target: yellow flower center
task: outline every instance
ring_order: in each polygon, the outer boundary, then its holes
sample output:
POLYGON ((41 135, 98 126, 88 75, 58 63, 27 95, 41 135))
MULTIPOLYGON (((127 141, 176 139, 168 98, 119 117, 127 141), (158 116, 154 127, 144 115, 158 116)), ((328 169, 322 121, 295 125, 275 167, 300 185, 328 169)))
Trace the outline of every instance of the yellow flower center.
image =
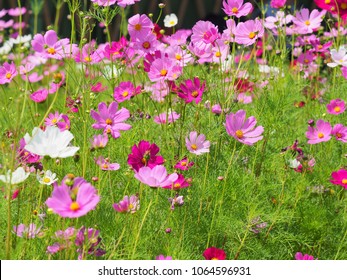
POLYGON ((79 210, 80 208, 80 204, 79 206, 78 202, 74 201, 75 202, 72 202, 70 206, 70 210, 75 211, 79 210))
POLYGON ((310 21, 308 20, 306 20, 305 23, 308 27, 310 25, 310 21))
POLYGON ((176 60, 181 60, 182 58, 183 57, 179 54, 176 54, 175 56, 176 60))
POLYGON ((52 55, 56 54, 56 50, 53 48, 48 48, 47 50, 47 54, 48 53, 52 55))
POLYGON ((107 134, 110 134, 111 133, 111 129, 109 128, 107 128, 106 131, 107 134))
POLYGON ((143 48, 148 49, 150 48, 150 43, 147 41, 142 44, 143 48))
POLYGON ((175 25, 175 20, 174 22, 173 20, 168 23, 171 25, 175 25))
POLYGON ((192 144, 191 147, 193 150, 197 150, 197 145, 196 144, 192 144))
POLYGON ((254 32, 250 32, 249 34, 249 38, 252 39, 256 36, 256 33, 254 32))
POLYGON ((186 166, 187 164, 188 163, 184 161, 182 162, 181 163, 182 166, 186 166))
POLYGON ((221 52, 217 51, 215 54, 216 57, 221 57, 221 52))
POLYGON ((93 59, 89 56, 88 56, 83 59, 87 62, 91 62, 92 60, 93 59))
POLYGON ((322 49, 324 47, 322 45, 318 45, 318 49, 322 49))
POLYGON ((129 94, 129 92, 128 91, 124 91, 122 94, 123 97, 127 97, 129 94))
POLYGON ((235 133, 237 137, 237 138, 241 139, 242 138, 244 134, 241 130, 237 130, 235 133))
POLYGON ((142 158, 141 161, 142 163, 146 165, 147 163, 147 159, 146 158, 142 158))
POLYGON ((337 113, 341 111, 341 108, 338 106, 337 105, 334 109, 335 112, 337 113))
POLYGON ((321 132, 318 133, 318 138, 320 138, 320 139, 324 137, 324 134, 321 132))
POLYGON ((108 169, 109 167, 109 165, 107 164, 103 164, 102 167, 104 169, 108 169))
POLYGON ((212 258, 210 259, 212 260, 217 260, 219 259, 214 257, 212 258))
POLYGON ((336 133, 336 137, 338 138, 342 138, 342 134, 340 133, 336 133))
POLYGON ((347 179, 345 178, 346 179, 342 179, 342 183, 345 184, 347 184, 347 179))
POLYGON ((198 92, 196 90, 191 93, 191 94, 194 98, 198 96, 198 92))
POLYGON ((12 74, 10 73, 6 73, 5 77, 8 79, 10 79, 12 76, 12 74))
POLYGON ((325 4, 330 4, 331 2, 331 0, 325 0, 325 2, 324 0, 325 4))
POLYGON ((136 24, 134 27, 136 31, 140 31, 142 28, 141 24, 136 24))
POLYGON ((130 210, 134 209, 134 205, 133 204, 129 204, 128 209, 130 210))
POLYGON ((53 120, 52 118, 52 123, 55 124, 57 123, 57 119, 55 117, 53 120))
POLYGON ((174 189, 180 189, 181 185, 180 183, 175 183, 173 186, 174 189))
POLYGON ((233 7, 231 11, 233 12, 231 13, 236 13, 234 14, 238 13, 238 8, 234 7, 234 9, 233 7))
POLYGON ((112 125, 112 120, 108 118, 109 119, 105 119, 107 120, 105 121, 107 125, 112 125))
POLYGON ((160 72, 161 77, 162 76, 166 76, 168 71, 166 69, 162 69, 160 72))
POLYGON ((43 180, 44 183, 48 183, 51 182, 51 179, 47 177, 44 177, 43 180))

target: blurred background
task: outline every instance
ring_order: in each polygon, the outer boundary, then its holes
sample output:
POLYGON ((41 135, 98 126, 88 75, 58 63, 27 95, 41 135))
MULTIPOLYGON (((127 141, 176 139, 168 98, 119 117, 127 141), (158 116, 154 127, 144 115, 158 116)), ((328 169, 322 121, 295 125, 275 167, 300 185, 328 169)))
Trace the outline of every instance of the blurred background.
MULTIPOLYGON (((158 22, 159 26, 163 28, 163 20, 166 14, 175 13, 178 17, 178 23, 175 29, 186 28, 192 28, 195 23, 199 20, 208 20, 219 26, 221 30, 225 27, 224 13, 221 8, 223 0, 164 0, 160 1, 156 0, 142 0, 134 5, 126 7, 124 11, 128 18, 137 13, 153 14, 153 21, 157 20, 160 10, 157 5, 164 2, 163 14, 158 22)), ((53 26, 58 32, 61 37, 69 37, 71 30, 71 22, 68 18, 69 13, 68 4, 62 0, 0 0, 0 10, 18 7, 18 1, 21 2, 22 7, 26 7, 28 12, 23 16, 23 20, 29 24, 24 29, 24 34, 39 32, 45 32, 48 26, 53 26), (34 24, 34 10, 37 14, 37 24, 34 24)), ((111 40, 118 40, 120 32, 120 14, 113 21, 110 27, 111 40)), ((91 36, 99 42, 103 42, 106 40, 104 29, 96 24, 91 36)), ((315 8, 314 1, 309 0, 287 0, 287 4, 294 4, 299 7, 315 8)), ((251 17, 256 17, 261 15, 259 7, 264 4, 268 4, 271 0, 252 0, 247 2, 251 2, 255 8, 251 17)), ((92 4, 90 0, 79 0, 80 6, 82 11, 87 11, 92 4)), ((78 31, 79 20, 77 15, 75 16, 78 31)), ((8 20, 5 15, 1 20, 8 20)), ((268 10, 268 16, 272 11, 268 10)), ((171 32, 171 30, 166 30, 166 32, 171 32)))

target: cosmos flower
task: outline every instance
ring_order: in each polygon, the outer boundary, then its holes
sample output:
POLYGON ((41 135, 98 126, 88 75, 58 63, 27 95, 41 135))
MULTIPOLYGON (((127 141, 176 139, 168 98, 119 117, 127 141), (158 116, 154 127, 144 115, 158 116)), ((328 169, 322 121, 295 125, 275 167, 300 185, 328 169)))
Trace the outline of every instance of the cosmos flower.
POLYGON ((214 247, 209 247, 211 248, 207 248, 203 253, 203 255, 206 260, 225 260, 226 258, 226 254, 224 250, 214 247))
POLYGON ((194 162, 193 161, 189 161, 187 157, 184 157, 184 158, 180 160, 180 161, 176 163, 174 167, 175 169, 186 170, 190 169, 194 164, 194 162))
POLYGON ((10 65, 8 62, 6 62, 1 66, 0 67, 0 84, 3 84, 10 83, 14 77, 18 75, 18 73, 16 69, 16 66, 13 61, 10 65))
POLYGON ((122 213, 134 213, 139 210, 140 206, 140 202, 138 197, 137 195, 133 195, 131 196, 124 196, 123 200, 122 200, 118 203, 113 204, 113 207, 115 211, 122 213))
POLYGON ((153 118, 155 123, 162 124, 172 123, 174 122, 178 119, 180 118, 180 114, 179 114, 174 111, 169 110, 167 113, 165 112, 158 115, 153 118))
POLYGON ((347 191, 347 170, 343 169, 341 169, 337 171, 331 173, 332 180, 330 180, 331 183, 335 185, 339 185, 346 189, 347 191))
POLYGON ((259 141, 263 139, 262 133, 264 132, 264 127, 260 126, 255 127, 257 122, 254 116, 252 116, 246 119, 246 113, 244 110, 240 110, 235 113, 231 113, 226 116, 226 121, 225 125, 227 133, 238 141, 244 144, 248 145, 252 145, 259 141))
POLYGON ((100 134, 98 135, 94 135, 92 139, 90 140, 91 144, 91 149, 97 149, 106 147, 106 146, 108 142, 108 135, 106 134, 100 134))
POLYGON ((51 185, 59 179, 56 176, 56 174, 49 170, 47 170, 41 175, 43 176, 37 175, 37 178, 40 184, 49 185, 51 185))
POLYGON ((204 134, 197 135, 199 134, 195 131, 193 131, 189 133, 189 137, 190 138, 186 137, 186 146, 189 152, 194 153, 192 154, 200 155, 204 153, 209 153, 210 141, 206 141, 206 138, 204 134))
POLYGON ((50 126, 44 131, 39 128, 34 128, 32 134, 31 138, 27 133, 25 136, 28 141, 26 141, 25 150, 37 155, 44 156, 48 156, 52 158, 64 158, 74 156, 79 149, 79 147, 75 147, 70 145, 71 140, 75 137, 73 135, 70 131, 66 130, 62 132, 58 127, 50 126))
POLYGON ((306 254, 304 256, 301 252, 297 252, 295 255, 295 259, 298 260, 314 260, 314 257, 310 255, 306 254))
POLYGON ((295 15, 292 19, 292 20, 295 25, 295 30, 300 34, 308 34, 313 32, 318 28, 321 26, 321 22, 323 21, 323 18, 326 13, 326 11, 319 11, 315 9, 310 13, 309 9, 305 8, 303 8, 295 14, 295 15))
POLYGON ((255 43, 257 39, 262 37, 264 33, 264 28, 262 22, 258 19, 254 19, 256 20, 248 20, 245 22, 240 22, 237 26, 235 30, 235 41, 239 44, 241 44, 247 46, 251 45, 255 43))
POLYGON ((166 185, 171 185, 178 177, 179 176, 175 173, 168 175, 165 167, 161 165, 157 165, 152 168, 148 167, 149 166, 141 167, 135 174, 135 178, 139 180, 141 182, 149 186, 154 188, 168 186, 166 185))
POLYGON ((316 128, 312 127, 313 126, 308 126, 308 131, 306 132, 306 136, 309 140, 308 139, 308 144, 316 144, 322 142, 326 142, 330 140, 331 138, 331 134, 332 128, 329 122, 324 122, 324 120, 319 119, 316 124, 316 128))
POLYGON ((99 156, 98 158, 94 158, 95 162, 99 165, 101 169, 107 171, 105 170, 110 170, 114 171, 119 169, 120 167, 121 166, 117 163, 110 163, 108 158, 104 158, 103 156, 99 156))
POLYGON ((186 188, 190 186, 190 183, 185 178, 182 174, 178 174, 178 178, 171 184, 166 186, 163 186, 163 188, 168 189, 172 189, 176 191, 180 190, 181 189, 186 188))
POLYGON ((78 177, 73 179, 69 184, 71 187, 67 185, 67 180, 63 180, 62 185, 58 185, 54 187, 51 197, 48 198, 46 202, 47 206, 53 210, 53 212, 63 217, 75 218, 80 217, 86 215, 89 211, 94 210, 100 199, 95 188, 81 177, 78 177))
POLYGON ((172 257, 171 256, 167 256, 165 257, 164 255, 160 255, 156 257, 156 260, 172 260, 172 257))
POLYGON ((30 174, 30 172, 25 172, 24 168, 23 167, 19 167, 13 172, 10 171, 12 170, 8 170, 6 175, 0 175, 0 181, 11 184, 11 185, 15 185, 23 182, 27 179, 30 174))
POLYGON ((253 7, 251 3, 248 2, 244 4, 242 3, 245 1, 241 0, 224 0, 223 3, 223 11, 229 16, 235 16, 238 18, 240 18, 242 16, 246 16, 252 12, 253 11, 253 7))
POLYGON ((164 19, 164 26, 168 28, 173 27, 178 24, 178 20, 177 16, 173 13, 169 14, 171 15, 166 15, 164 19))
POLYGON ((330 51, 332 62, 326 64, 330 67, 342 66, 346 67, 347 65, 347 50, 344 46, 340 46, 338 50, 334 49, 331 49, 330 51))
POLYGON ((42 234, 41 231, 42 226, 38 227, 37 228, 36 224, 32 223, 28 225, 30 226, 26 226, 23 224, 21 224, 17 226, 13 226, 13 231, 16 235, 20 237, 25 238, 31 239, 42 234))
POLYGON ((347 142, 347 127, 341 124, 336 124, 333 128, 331 132, 331 135, 335 136, 335 139, 339 141, 341 141, 345 143, 347 142))
POLYGON ((201 83, 199 78, 195 76, 193 80, 185 80, 180 86, 180 91, 177 92, 177 95, 181 98, 185 100, 185 103, 190 103, 194 101, 197 104, 201 102, 203 93, 205 88, 206 82, 201 83))
POLYGON ((345 102, 343 100, 339 99, 333 99, 335 100, 331 100, 329 104, 327 104, 327 112, 330 114, 336 115, 341 114, 346 110, 345 102))

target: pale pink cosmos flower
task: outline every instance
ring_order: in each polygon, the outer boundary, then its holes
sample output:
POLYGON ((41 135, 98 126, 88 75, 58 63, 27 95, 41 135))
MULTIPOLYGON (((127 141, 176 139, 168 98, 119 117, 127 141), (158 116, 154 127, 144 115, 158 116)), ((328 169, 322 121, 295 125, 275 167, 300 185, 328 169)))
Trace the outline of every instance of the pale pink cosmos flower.
POLYGON ((270 16, 265 18, 264 26, 267 28, 273 30, 277 35, 277 29, 285 26, 291 22, 292 22, 293 15, 287 15, 282 11, 277 11, 275 16, 270 16))
POLYGON ((42 75, 40 75, 36 72, 33 73, 24 75, 21 76, 21 78, 25 81, 27 81, 31 83, 35 83, 42 80, 44 76, 42 75))
POLYGON ((179 114, 174 111, 168 110, 170 111, 166 112, 159 114, 159 115, 154 117, 154 122, 158 123, 159 124, 163 124, 172 123, 176 121, 176 120, 180 118, 180 114, 179 114))
POLYGON ((106 6, 104 7, 109 6, 114 4, 119 0, 91 0, 91 2, 100 6, 106 6))
POLYGON ((193 132, 190 132, 189 137, 186 137, 185 142, 186 142, 186 146, 189 152, 194 153, 192 154, 200 155, 204 153, 209 153, 210 141, 207 141, 205 135, 203 134, 199 134, 195 131, 191 131, 193 132))
POLYGON ((213 45, 215 41, 221 37, 221 35, 219 34, 217 26, 212 23, 209 21, 199 21, 193 26, 192 30, 191 41, 196 47, 204 49, 207 46, 213 45))
POLYGON ((0 84, 3 84, 10 83, 15 76, 17 76, 18 73, 16 69, 16 66, 13 61, 10 65, 8 62, 5 62, 0 68, 0 84))
POLYGON ((23 224, 18 225, 13 227, 13 231, 17 236, 30 239, 35 238, 35 237, 40 235, 42 226, 38 227, 33 223, 32 223, 28 225, 30 226, 26 226, 23 224))
POLYGON ((247 46, 251 45, 255 43, 257 39, 262 37, 264 33, 264 28, 262 22, 258 19, 254 19, 256 20, 249 20, 245 22, 240 22, 237 26, 235 32, 235 40, 238 44, 242 44, 246 46, 247 46))
POLYGON ((35 102, 39 103, 43 102, 47 99, 48 95, 48 90, 44 88, 42 89, 40 89, 34 92, 30 95, 30 99, 34 101, 35 102))
POLYGON ((63 217, 74 218, 80 217, 86 215, 89 211, 94 210, 100 199, 100 198, 97 194, 97 190, 89 183, 82 178, 78 177, 73 180, 72 188, 66 184, 64 179, 61 186, 55 186, 52 193, 52 196, 47 199, 46 205, 53 210, 53 212, 63 217))
POLYGON ((252 116, 246 119, 246 113, 244 110, 240 110, 235 113, 231 113, 226 116, 226 121, 225 125, 227 133, 238 141, 244 144, 248 145, 252 145, 259 141, 263 139, 262 133, 264 132, 263 126, 259 126, 255 127, 257 122, 254 116, 252 116))
POLYGON ((182 67, 176 64, 172 59, 168 58, 159 58, 154 60, 150 67, 148 74, 149 79, 153 82, 155 82, 167 80, 171 81, 175 80, 181 75, 182 71, 182 67))
POLYGON ((121 82, 114 90, 114 95, 113 95, 116 101, 120 103, 126 100, 130 100, 130 98, 140 93, 141 91, 141 86, 135 87, 132 82, 128 81, 124 82, 121 82))
POLYGON ((171 184, 175 181, 176 181, 178 177, 177 173, 173 173, 169 175, 168 176, 166 168, 162 165, 157 165, 152 168, 146 166, 139 168, 139 169, 135 174, 135 178, 139 180, 141 182, 153 188, 163 187, 171 184))
POLYGON ((232 19, 228 19, 226 22, 226 24, 227 28, 223 31, 222 38, 224 40, 231 43, 234 42, 235 33, 236 27, 236 22, 232 19))
POLYGON ((135 40, 135 38, 144 34, 151 32, 154 27, 154 25, 150 18, 146 15, 145 14, 139 15, 141 14, 137 14, 128 19, 128 31, 132 40, 135 40))
POLYGON ((160 255, 156 257, 156 260, 172 260, 172 257, 171 256, 167 256, 165 257, 164 255, 160 255))
POLYGON ((111 134, 113 138, 120 138, 120 131, 125 130, 129 130, 132 126, 128 124, 124 123, 130 116, 130 112, 126 108, 122 108, 118 110, 118 102, 112 102, 108 107, 104 102, 100 102, 98 106, 99 113, 91 109, 91 117, 98 122, 91 126, 95 129, 103 129, 104 133, 111 134))
POLYGON ((245 1, 241 0, 224 0, 223 3, 223 11, 229 16, 235 16, 238 18, 240 18, 242 16, 246 16, 252 12, 253 11, 253 7, 251 3, 248 2, 244 4, 242 3, 245 1))
POLYGON ((132 214, 139 210, 140 206, 140 201, 137 195, 131 195, 130 197, 128 196, 124 196, 123 200, 122 200, 118 203, 113 204, 113 207, 115 211, 122 213, 130 213, 132 214))
POLYGON ((103 148, 107 145, 108 141, 108 135, 106 134, 102 134, 98 135, 94 135, 92 139, 90 140, 91 142, 91 149, 96 149, 103 148))
POLYGON ((75 61, 78 62, 89 64, 96 64, 100 62, 104 57, 104 52, 96 48, 96 43, 95 41, 91 41, 83 46, 81 51, 77 53, 75 57, 75 61))
POLYGON ((339 99, 333 99, 335 100, 331 100, 331 102, 326 106, 327 108, 327 112, 330 114, 336 115, 341 114, 346 110, 345 102, 343 100, 339 99))
POLYGON ((117 0, 117 5, 123 8, 127 7, 126 6, 135 4, 135 2, 138 2, 142 0, 117 0))
POLYGON ((331 134, 332 128, 329 122, 324 122, 324 120, 320 119, 319 119, 316 124, 316 128, 312 127, 313 126, 308 126, 308 129, 306 133, 306 137, 310 140, 308 140, 308 144, 316 144, 322 142, 326 142, 330 140, 331 138, 331 134))
POLYGON ((295 25, 295 30, 300 34, 308 34, 313 32, 318 28, 320 27, 324 17, 326 13, 326 11, 324 10, 320 12, 316 9, 315 9, 310 13, 309 9, 305 8, 301 9, 303 10, 298 11, 294 17, 293 16, 292 20, 295 25))
POLYGON ((330 67, 342 66, 347 67, 347 50, 344 46, 340 46, 338 50, 334 49, 331 49, 330 53, 331 55, 331 59, 334 61, 326 64, 330 67))
POLYGON ((27 11, 25 7, 15 7, 17 8, 12 8, 8 10, 8 15, 13 16, 17 16, 24 15, 26 12, 27 11))
POLYGON ((97 165, 99 165, 102 170, 107 171, 115 171, 119 169, 120 167, 121 166, 117 163, 110 163, 108 158, 104 158, 103 156, 99 156, 98 158, 94 158, 94 162, 95 161, 97 165))
POLYGON ((347 141, 347 127, 341 124, 336 124, 333 128, 331 132, 331 135, 335 136, 335 139, 342 142, 346 143, 347 141))

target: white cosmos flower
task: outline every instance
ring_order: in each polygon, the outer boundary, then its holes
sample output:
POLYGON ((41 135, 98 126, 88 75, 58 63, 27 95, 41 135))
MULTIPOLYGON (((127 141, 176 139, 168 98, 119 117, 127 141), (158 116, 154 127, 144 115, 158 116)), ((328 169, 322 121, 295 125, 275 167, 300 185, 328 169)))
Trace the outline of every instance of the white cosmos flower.
POLYGON ((32 138, 27 133, 24 138, 29 140, 24 148, 24 149, 34 154, 42 156, 48 156, 52 158, 64 158, 74 156, 79 149, 79 147, 70 146, 70 142, 74 137, 70 131, 66 130, 61 132, 59 128, 54 126, 50 126, 44 131, 39 128, 35 127, 32 133, 32 138))
POLYGON ((334 61, 326 64, 330 67, 335 67, 339 65, 346 66, 347 66, 347 49, 343 46, 339 46, 341 47, 337 50, 335 49, 331 49, 330 53, 331 55, 331 59, 334 61))
POLYGON ((176 15, 173 13, 169 14, 171 15, 166 15, 164 19, 164 26, 170 28, 168 27, 172 27, 174 26, 178 23, 178 19, 176 15))
POLYGON ((19 167, 13 172, 12 173, 9 169, 6 175, 0 175, 0 180, 4 182, 5 183, 9 183, 13 185, 18 184, 26 180, 27 178, 30 174, 30 172, 25 172, 24 168, 23 167, 19 167))
POLYGON ((59 179, 56 176, 56 174, 49 170, 45 171, 47 172, 44 172, 43 176, 37 175, 37 178, 40 184, 49 185, 50 185, 57 181, 59 179))

